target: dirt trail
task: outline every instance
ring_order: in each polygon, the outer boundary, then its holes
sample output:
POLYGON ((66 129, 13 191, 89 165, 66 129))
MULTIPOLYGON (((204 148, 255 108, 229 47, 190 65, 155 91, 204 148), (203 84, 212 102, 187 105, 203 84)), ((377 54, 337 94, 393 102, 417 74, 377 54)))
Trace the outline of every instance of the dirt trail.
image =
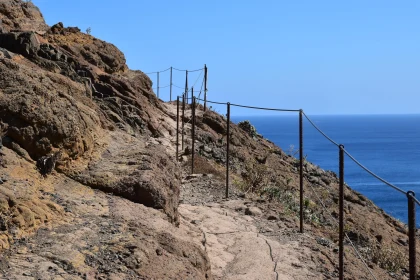
MULTIPOLYGON (((305 234, 301 235, 282 221, 272 220, 267 220, 260 208, 253 206, 252 201, 244 199, 224 200, 214 195, 209 194, 208 186, 211 181, 208 176, 187 176, 188 180, 184 180, 181 197, 183 201, 179 208, 182 219, 181 227, 190 227, 191 224, 195 225, 195 231, 190 233, 195 241, 205 247, 211 263, 213 278, 218 279, 323 279, 322 273, 316 271, 316 265, 311 259, 311 249, 303 244, 305 239, 311 238, 305 234), (212 197, 214 202, 207 201, 212 197)), ((219 188, 219 193, 223 194, 223 189, 219 188)))

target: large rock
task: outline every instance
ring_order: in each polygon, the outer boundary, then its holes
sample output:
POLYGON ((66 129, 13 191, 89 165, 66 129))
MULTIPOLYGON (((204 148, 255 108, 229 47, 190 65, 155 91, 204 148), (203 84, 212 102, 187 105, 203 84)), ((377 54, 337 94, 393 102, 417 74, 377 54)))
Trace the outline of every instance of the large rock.
POLYGON ((162 209, 167 215, 172 223, 178 224, 179 216, 177 211, 179 200, 180 171, 175 163, 174 157, 169 156, 167 151, 160 145, 152 143, 145 138, 137 138, 122 134, 121 132, 110 132, 108 136, 103 135, 102 142, 97 143, 107 148, 94 154, 88 165, 71 164, 66 167, 60 167, 64 173, 78 181, 93 188, 100 189, 156 209, 162 209))
POLYGON ((33 66, 28 66, 9 59, 0 59, 0 105, 0 121, 8 126, 6 136, 25 149, 34 160, 55 150, 62 150, 64 155, 74 159, 82 155, 92 148, 96 130, 101 127, 101 122, 95 111, 95 104, 85 96, 85 88, 80 84, 76 83, 57 74, 50 73, 39 69, 34 70, 33 66))
POLYGON ((31 163, 21 158, 9 149, 3 148, 7 168, 0 168, 0 178, 5 180, 0 189, 0 279, 62 279, 212 279, 209 260, 202 246, 190 241, 190 232, 194 232, 192 226, 188 225, 177 228, 165 220, 166 215, 157 210, 114 196, 90 189, 61 174, 56 174, 43 178, 31 167, 31 163))
POLYGON ((119 72, 121 73, 127 70, 125 55, 116 47, 114 45, 98 39, 90 35, 79 32, 81 31, 76 27, 72 27, 64 28, 63 23, 58 23, 51 28, 45 38, 50 43, 58 46, 64 50, 82 65, 92 65, 105 72, 110 74, 119 72))
POLYGON ((8 32, 11 30, 32 31, 45 32, 48 28, 40 11, 31 1, 13 0, 2 0, 0 3, 0 14, 1 18, 0 29, 3 29, 4 32, 8 32))
POLYGON ((15 53, 21 54, 25 56, 31 56, 36 55, 40 48, 40 44, 34 32, 14 32, 8 33, 0 34, 0 47, 8 50, 15 53))

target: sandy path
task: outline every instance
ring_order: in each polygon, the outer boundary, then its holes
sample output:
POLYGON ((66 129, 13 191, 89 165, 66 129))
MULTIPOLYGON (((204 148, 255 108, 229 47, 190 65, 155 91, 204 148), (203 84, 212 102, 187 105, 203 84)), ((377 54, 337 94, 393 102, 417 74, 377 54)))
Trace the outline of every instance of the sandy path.
POLYGON ((261 217, 245 215, 238 209, 245 209, 244 200, 233 200, 199 206, 184 204, 180 205, 179 210, 183 218, 181 227, 187 227, 188 223, 196 224, 197 232, 191 233, 196 241, 204 245, 211 262, 212 272, 215 279, 322 279, 321 273, 316 272, 315 264, 311 260, 311 252, 309 248, 300 245, 300 241, 286 240, 279 235, 274 238, 265 236, 259 232, 256 222, 261 217))

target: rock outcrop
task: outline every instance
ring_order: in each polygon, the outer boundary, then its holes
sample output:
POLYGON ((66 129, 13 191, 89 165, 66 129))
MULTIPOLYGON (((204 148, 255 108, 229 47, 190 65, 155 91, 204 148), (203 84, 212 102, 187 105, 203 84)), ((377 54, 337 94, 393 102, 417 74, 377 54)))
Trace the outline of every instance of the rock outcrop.
MULTIPOLYGON (((0 157, 0 250, 10 249, 8 254, 30 237, 33 242, 32 258, 48 263, 58 271, 74 274, 99 276, 110 271, 120 279, 136 279, 140 277, 198 279, 211 279, 210 266, 205 252, 199 247, 185 239, 182 230, 175 229, 179 224, 178 204, 179 200, 180 170, 173 157, 173 149, 170 138, 174 134, 173 115, 151 90, 151 81, 144 73, 127 69, 124 54, 113 45, 83 33, 77 27, 66 27, 60 22, 49 29, 38 9, 31 3, 18 0, 0 2, 0 14, 2 21, 0 39, 0 132, 2 146, 0 157), (129 214, 108 205, 105 212, 86 210, 78 202, 80 191, 89 192, 93 188, 113 195, 113 205, 132 209, 129 214), (90 230, 82 234, 89 238, 89 251, 81 244, 65 238, 54 239, 51 234, 75 231, 73 238, 78 238, 88 222, 90 230), (109 238, 118 232, 122 241, 111 248, 101 243, 94 245, 93 238, 103 235, 109 238), (40 235, 55 241, 45 244, 36 238, 40 235), (57 250, 61 244, 70 244, 64 251, 57 250), (101 232, 105 223, 115 226, 101 232), (167 272, 159 269, 169 264, 167 272), (154 226, 155 220, 163 225, 154 226), (119 254, 120 262, 113 258, 119 254), (139 239, 132 236, 144 236, 139 239)), ((6 271, 5 277, 14 277, 15 273, 21 273, 18 265, 13 264, 14 258, 0 258, 0 270, 6 271)), ((105 205, 110 201, 104 197, 96 199, 93 192, 90 199, 97 205, 105 205)), ((27 274, 45 279, 51 274, 35 274, 35 267, 27 274)))
POLYGON ((27 1, 23 2, 20 0, 2 0, 0 4, 0 10, 1 20, 0 27, 4 32, 8 32, 13 30, 45 32, 48 28, 40 11, 31 1, 27 1))

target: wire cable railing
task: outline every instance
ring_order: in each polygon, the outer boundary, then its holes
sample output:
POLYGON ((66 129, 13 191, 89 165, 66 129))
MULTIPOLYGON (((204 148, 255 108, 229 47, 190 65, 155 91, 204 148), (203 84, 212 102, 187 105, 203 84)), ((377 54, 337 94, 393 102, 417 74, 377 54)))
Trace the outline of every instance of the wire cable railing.
MULTIPOLYGON (((258 107, 246 105, 242 105, 226 102, 219 102, 207 100, 202 99, 198 98, 196 100, 205 101, 212 104, 225 105, 229 104, 233 106, 244 108, 273 111, 288 112, 298 112, 302 111, 302 113, 312 126, 322 135, 329 141, 333 144, 339 147, 339 144, 333 140, 313 122, 303 111, 304 110, 292 109, 268 108, 262 107, 258 107)), ((356 159, 345 149, 344 150, 345 154, 353 161, 364 170, 371 175, 386 185, 398 191, 403 194, 407 195, 408 193, 400 188, 382 178, 367 168, 356 159)), ((420 202, 415 198, 416 203, 420 206, 420 202)))
POLYGON ((328 136, 317 126, 315 124, 303 111, 303 114, 305 117, 314 128, 328 140, 332 143, 338 147, 339 147, 339 144, 333 140, 328 136))
POLYGON ((251 109, 263 110, 272 111, 289 112, 298 112, 301 110, 291 109, 282 109, 270 108, 258 107, 252 106, 240 105, 231 103, 230 105, 232 106, 251 109))
MULTIPOLYGON (((377 279, 371 270, 362 256, 356 247, 347 234, 346 232, 345 234, 346 238, 349 243, 355 252, 358 257, 362 262, 364 266, 369 273, 372 277, 373 279, 377 280, 377 279)), ((327 209, 324 202, 323 201, 319 196, 311 184, 308 184, 318 201, 321 205, 324 211, 324 213, 327 213, 330 218, 336 225, 337 226, 339 225, 338 221, 335 219, 327 209)))
POLYGON ((172 68, 170 67, 164 70, 151 72, 145 73, 144 74, 148 75, 152 74, 161 73, 168 71, 172 68))
MULTIPOLYGON (((405 191, 382 178, 367 168, 351 155, 349 151, 345 150, 343 145, 340 145, 326 134, 323 130, 316 125, 314 121, 305 114, 303 110, 293 109, 268 108, 262 107, 251 106, 226 102, 221 102, 204 99, 199 97, 194 100, 204 101, 210 104, 225 105, 227 106, 227 124, 229 129, 230 121, 230 107, 233 106, 252 109, 273 111, 286 112, 299 112, 300 116, 300 138, 303 137, 302 124, 303 115, 307 120, 315 129, 319 133, 334 145, 340 149, 340 178, 339 182, 340 188, 340 199, 339 203, 340 209, 340 220, 339 224, 340 232, 340 276, 344 271, 342 265, 342 260, 344 255, 342 247, 342 240, 346 239, 355 252, 356 256, 361 260, 364 266, 372 277, 373 279, 377 279, 370 269, 363 257, 357 249, 355 245, 343 228, 343 215, 344 181, 344 155, 346 155, 361 168, 369 174, 389 187, 407 196, 409 202, 409 220, 408 224, 409 228, 409 236, 410 244, 409 249, 410 259, 410 279, 415 279, 411 277, 415 271, 415 265, 412 264, 415 260, 416 249, 414 239, 415 241, 415 206, 410 206, 415 204, 420 205, 420 201, 415 198, 414 192, 410 191, 405 191)), ((226 143, 227 147, 226 170, 226 199, 228 196, 228 190, 229 182, 228 178, 229 170, 229 132, 227 132, 227 139, 226 143)), ((310 183, 309 185, 324 209, 327 210, 324 203, 319 197, 310 183)), ((334 221, 337 225, 337 220, 327 211, 326 211, 334 221)), ((303 169, 302 164, 304 158, 300 155, 301 169, 303 169)), ((300 173, 301 181, 302 183, 303 181, 302 171, 300 173)), ((303 227, 301 223, 301 232, 303 232, 303 227)), ((303 192, 301 192, 301 200, 303 196, 303 192)), ((303 209, 301 203, 301 211, 303 209)), ((187 123, 188 123, 192 120, 190 119, 187 123)), ((301 184, 301 191, 303 184, 301 184)))
MULTIPOLYGON (((286 112, 298 112, 302 111, 302 113, 312 126, 322 135, 330 142, 338 147, 341 146, 337 142, 333 140, 314 123, 302 110, 298 109, 291 109, 271 108, 251 106, 247 105, 243 105, 226 102, 218 102, 209 100, 205 100, 198 98, 195 99, 201 101, 205 101, 208 103, 212 104, 225 105, 229 104, 233 106, 244 108, 273 111, 286 112)), ((351 155, 348 151, 344 149, 345 154, 353 161, 364 170, 377 179, 382 182, 386 185, 398 191, 403 194, 407 195, 408 193, 400 188, 382 178, 367 168, 351 155)), ((420 201, 415 198, 416 203, 420 205, 420 201)))
POLYGON ((196 80, 193 85, 194 88, 196 84, 203 73, 203 70, 202 70, 196 80))
POLYGON ((202 70, 205 68, 203 68, 192 70, 184 69, 186 70, 180 69, 178 69, 174 67, 171 69, 178 71, 184 72, 188 71, 189 73, 193 72, 197 72, 202 70))
POLYGON ((199 93, 197 100, 199 100, 201 96, 204 84, 204 79, 203 79, 201 87, 199 93))
POLYGON ((173 86, 180 89, 185 90, 185 87, 182 87, 175 84, 172 84, 172 86, 173 86))
POLYGON ((407 192, 396 186, 385 180, 374 173, 367 168, 363 165, 351 155, 348 151, 344 149, 345 154, 355 163, 365 171, 378 180, 390 187, 398 191, 403 194, 407 195, 407 192))
MULTIPOLYGON (((143 74, 145 74, 150 76, 150 79, 154 80, 153 79, 150 75, 155 74, 156 74, 155 80, 157 84, 158 85, 152 88, 155 92, 156 89, 156 94, 159 99, 160 91, 161 89, 169 88, 169 101, 172 101, 172 95, 173 87, 181 89, 184 89, 184 87, 179 86, 173 83, 173 71, 185 72, 186 85, 185 88, 188 88, 187 84, 189 73, 200 72, 193 85, 194 88, 195 86, 200 79, 204 71, 204 79, 206 82, 203 84, 207 85, 207 73, 208 68, 207 67, 205 63, 203 68, 201 68, 192 70, 184 69, 186 70, 173 67, 172 66, 166 69, 158 71, 147 72, 143 74), (161 73, 168 72, 166 71, 170 71, 169 80, 169 85, 161 87, 160 83, 162 80, 161 73)), ((167 75, 165 75, 165 80, 167 77, 167 75)), ((207 89, 206 87, 205 92, 207 89)), ((166 89, 165 92, 167 92, 166 89)))

